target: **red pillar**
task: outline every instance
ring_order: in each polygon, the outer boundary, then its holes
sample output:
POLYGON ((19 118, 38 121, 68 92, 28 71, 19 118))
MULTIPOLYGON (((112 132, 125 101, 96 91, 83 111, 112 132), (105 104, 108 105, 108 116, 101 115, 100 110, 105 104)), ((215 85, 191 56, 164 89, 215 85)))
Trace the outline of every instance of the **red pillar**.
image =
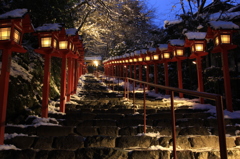
POLYGON ((129 77, 132 78, 132 65, 129 65, 130 69, 130 72, 129 77))
MULTIPOLYGON (((177 63, 178 77, 178 88, 182 89, 183 88, 182 79, 182 64, 181 60, 178 60, 177 63)), ((179 93, 179 97, 182 98, 183 98, 183 93, 179 93)))
POLYGON ((0 145, 3 145, 4 143, 4 138, 5 126, 6 118, 7 102, 8 94, 9 78, 11 62, 11 57, 12 51, 7 49, 3 49, 2 52, 2 65, 0 79, 0 121, 0 145))
POLYGON ((126 77, 128 77, 128 66, 127 64, 125 69, 126 73, 126 77))
MULTIPOLYGON (((149 65, 146 65, 146 82, 149 82, 149 73, 150 69, 149 65)), ((147 90, 149 90, 149 85, 147 85, 147 90)))
MULTIPOLYGON (((154 64, 154 83, 157 84, 158 84, 158 65, 156 64, 154 64)), ((155 87, 155 93, 158 93, 158 89, 159 88, 155 87)))
MULTIPOLYGON (((139 80, 142 81, 142 65, 139 65, 139 80)), ((142 83, 140 83, 140 88, 142 88, 142 83)))
POLYGON ((62 58, 61 71, 61 83, 60 98, 60 112, 61 112, 65 113, 65 109, 66 97, 66 61, 67 59, 65 53, 62 58))
POLYGON ((230 80, 229 68, 228 59, 228 53, 226 49, 222 48, 222 62, 224 81, 225 94, 226 102, 226 106, 227 110, 232 112, 233 111, 232 104, 232 94, 230 80))
POLYGON ((72 85, 71 90, 71 94, 74 94, 75 80, 74 76, 75 74, 75 62, 73 58, 71 59, 72 61, 72 66, 71 79, 72 84, 70 85, 72 85))
MULTIPOLYGON (((203 92, 204 92, 203 80, 202 71, 202 64, 201 60, 202 60, 200 56, 197 56, 196 59, 197 71, 198 85, 198 91, 203 92)), ((199 100, 200 103, 203 104, 204 104, 204 99, 200 97, 199 100)))
MULTIPOLYGON (((165 86, 169 86, 169 82, 168 71, 168 62, 164 62, 164 70, 165 82, 165 86)), ((167 89, 165 93, 167 94, 165 95, 170 95, 170 93, 167 89)))
MULTIPOLYGON (((136 65, 134 65, 134 79, 137 79, 136 76, 137 78, 136 74, 137 76, 136 69, 136 65)), ((135 82, 133 83, 135 83, 134 87, 135 87, 137 83, 135 82)))
POLYGON ((44 65, 44 75, 43 86, 43 90, 42 107, 42 118, 48 118, 48 101, 49 97, 50 85, 50 75, 51 69, 50 71, 51 65, 51 55, 49 54, 45 54, 44 57, 45 58, 44 65))
POLYGON ((79 64, 75 58, 75 76, 74 74, 75 81, 74 90, 74 94, 76 94, 78 82, 79 74, 78 70, 79 68, 79 64))
POLYGON ((67 90, 67 94, 66 92, 67 96, 67 101, 70 101, 70 98, 72 86, 71 78, 72 79, 71 75, 72 73, 72 59, 70 58, 67 59, 68 69, 68 79, 67 90))

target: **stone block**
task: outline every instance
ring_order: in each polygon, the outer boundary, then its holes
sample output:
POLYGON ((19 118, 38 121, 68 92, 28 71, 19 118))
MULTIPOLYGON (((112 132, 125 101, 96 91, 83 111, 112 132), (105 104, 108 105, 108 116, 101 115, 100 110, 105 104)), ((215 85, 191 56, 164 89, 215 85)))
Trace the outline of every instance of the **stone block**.
POLYGON ((116 126, 116 121, 114 120, 110 120, 107 119, 103 120, 95 120, 95 125, 93 126, 116 126))
POLYGON ((191 144, 192 148, 201 148, 206 147, 219 148, 219 146, 218 137, 216 136, 194 136, 196 137, 191 137, 190 136, 189 141, 191 144))
POLYGON ((115 126, 104 126, 106 127, 103 126, 98 128, 99 135, 108 136, 118 136, 118 132, 119 128, 115 126))
POLYGON ((126 127, 119 129, 119 135, 124 136, 133 136, 137 135, 138 132, 136 127, 132 127, 128 126, 130 127, 126 127))
MULTIPOLYGON (((188 137, 184 136, 179 136, 176 138, 176 142, 177 148, 182 149, 188 149, 192 148, 190 142, 188 141, 188 137)), ((172 146, 172 138, 170 141, 170 145, 172 146)))
POLYGON ((177 134, 182 135, 210 135, 210 133, 206 127, 201 127, 196 126, 192 127, 186 127, 180 130, 181 131, 177 134))
MULTIPOLYGON (((191 137, 189 138, 189 142, 190 142, 192 147, 195 148, 210 147, 218 149, 219 147, 219 140, 218 136, 194 136, 196 137, 191 137)), ((235 138, 233 137, 227 137, 226 140, 227 147, 230 148, 236 146, 235 143, 235 138)))
POLYGON ((98 135, 98 128, 94 126, 77 126, 76 131, 79 135, 84 136, 91 136, 98 135))
POLYGON ((156 138, 154 138, 147 136, 123 136, 116 139, 116 147, 122 148, 139 147, 143 148, 147 148, 156 143, 156 138))
POLYGON ((129 155, 129 159, 159 159, 160 157, 160 151, 158 150, 135 150, 136 151, 132 151, 129 155))
POLYGON ((184 151, 177 151, 177 158, 180 159, 195 159, 194 154, 192 151, 186 150, 182 150, 184 151))
POLYGON ((157 120, 153 120, 153 126, 166 127, 170 127, 171 128, 172 123, 171 119, 161 119, 157 120))
POLYGON ((240 137, 236 137, 235 142, 236 146, 240 146, 240 137))
POLYGON ((37 135, 40 136, 66 136, 70 134, 73 134, 74 133, 74 129, 73 127, 65 126, 39 126, 37 129, 37 135))
POLYGON ((187 127, 192 126, 201 127, 205 127, 204 124, 204 120, 202 119, 188 118, 185 118, 181 119, 177 119, 176 121, 176 125, 178 125, 180 127, 187 127))
POLYGON ((103 147, 99 148, 100 147, 96 148, 86 148, 78 149, 76 152, 76 159, 128 159, 128 152, 122 149, 114 148, 109 148, 103 147))
POLYGON ((169 147, 170 142, 171 138, 172 137, 160 137, 159 140, 159 145, 163 147, 169 147))
POLYGON ((116 137, 104 136, 91 136, 90 138, 90 136, 86 138, 85 143, 85 147, 115 147, 116 137))
POLYGON ((75 150, 81 148, 85 147, 84 146, 84 138, 81 136, 64 136, 60 137, 55 137, 54 140, 53 144, 53 148, 61 150, 75 150))
POLYGON ((48 159, 75 159, 75 153, 74 151, 60 150, 52 150, 54 151, 50 151, 48 154, 48 159))
POLYGON ((31 148, 32 144, 33 145, 35 138, 36 137, 21 136, 16 136, 16 137, 6 140, 5 139, 5 144, 10 144, 14 145, 18 148, 23 149, 27 149, 31 148))
POLYGON ((48 157, 49 151, 45 150, 41 150, 36 152, 36 155, 35 159, 48 159, 48 157))
MULTIPOLYGON (((134 119, 136 120, 128 119, 120 119, 122 120, 118 120, 117 126, 121 127, 122 129, 122 127, 133 126, 143 125, 144 124, 144 120, 142 119, 134 119)), ((147 121, 147 125, 151 125, 152 127, 152 120, 147 120, 146 123, 147 121)))
POLYGON ((103 113, 105 114, 103 114, 102 112, 101 114, 97 114, 95 118, 96 119, 105 119, 118 120, 123 118, 123 115, 121 114, 116 113, 112 114, 103 113))
POLYGON ((36 138, 34 143, 33 146, 34 149, 49 150, 51 150, 52 149, 53 137, 39 137, 37 138, 36 138))

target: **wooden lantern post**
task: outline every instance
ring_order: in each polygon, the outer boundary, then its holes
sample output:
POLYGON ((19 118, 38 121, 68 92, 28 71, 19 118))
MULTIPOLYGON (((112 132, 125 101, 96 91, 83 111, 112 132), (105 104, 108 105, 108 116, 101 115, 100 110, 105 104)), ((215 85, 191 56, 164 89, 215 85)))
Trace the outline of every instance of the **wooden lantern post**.
POLYGON ((9 79, 11 63, 11 58, 12 52, 24 53, 28 52, 21 46, 23 34, 25 33, 34 32, 31 22, 27 9, 16 9, 0 15, 0 50, 2 50, 2 65, 0 79, 0 145, 4 145, 4 139, 5 125, 6 117, 7 103, 9 84, 9 79))
MULTIPOLYGON (((182 60, 186 59, 188 58, 184 56, 184 52, 185 48, 184 47, 185 41, 183 40, 178 39, 174 39, 169 41, 170 47, 172 47, 173 53, 173 55, 172 62, 177 61, 178 78, 178 88, 183 89, 182 72, 182 60)), ((182 98, 183 98, 183 93, 179 93, 179 97, 182 98)))
MULTIPOLYGON (((144 62, 146 65, 146 82, 150 82, 149 81, 150 67, 149 66, 152 62, 152 61, 151 57, 152 59, 151 52, 147 51, 144 58, 144 62)), ((150 88, 149 84, 148 86, 147 84, 147 90, 151 89, 150 88)))
MULTIPOLYGON (((169 44, 160 44, 159 50, 160 48, 161 52, 161 61, 159 62, 164 63, 164 68, 165 86, 169 86, 169 80, 168 67, 168 63, 171 62, 172 54, 172 47, 169 46, 169 44)), ((168 95, 171 93, 167 90, 165 91, 166 95, 168 95)))
MULTIPOLYGON (((157 49, 153 50, 152 60, 154 64, 154 84, 158 84, 158 66, 160 58, 160 51, 157 47, 157 49)), ((155 93, 158 93, 158 89, 159 88, 155 87, 155 93)))
POLYGON ((233 111, 232 102, 232 92, 231 87, 229 70, 228 57, 228 51, 237 47, 237 45, 233 45, 232 42, 232 37, 233 33, 240 29, 238 25, 234 24, 233 22, 217 21, 213 21, 209 22, 209 27, 208 27, 206 39, 213 39, 215 48, 213 48, 212 53, 218 53, 220 52, 222 56, 222 64, 224 80, 225 95, 226 101, 226 106, 228 111, 233 111))
POLYGON ((60 53, 58 51, 58 46, 59 36, 61 32, 65 32, 65 30, 61 24, 46 24, 44 25, 39 27, 35 29, 36 31, 36 33, 35 33, 38 37, 39 44, 39 48, 34 50, 36 52, 44 55, 44 60, 45 58, 44 65, 44 73, 43 86, 42 105, 42 116, 43 118, 47 118, 48 116, 48 103, 50 88, 50 75, 51 69, 50 71, 51 65, 51 57, 53 56, 57 57, 61 57, 60 53))
MULTIPOLYGON (((198 91, 203 92, 204 92, 203 78, 202 73, 202 56, 206 56, 208 54, 205 50, 206 46, 206 42, 205 38, 206 36, 206 32, 188 32, 184 34, 186 35, 185 43, 185 47, 190 47, 191 49, 191 54, 189 57, 189 59, 196 59, 197 72, 198 86, 198 91)), ((204 104, 204 99, 200 97, 199 100, 200 103, 203 104, 204 104)))

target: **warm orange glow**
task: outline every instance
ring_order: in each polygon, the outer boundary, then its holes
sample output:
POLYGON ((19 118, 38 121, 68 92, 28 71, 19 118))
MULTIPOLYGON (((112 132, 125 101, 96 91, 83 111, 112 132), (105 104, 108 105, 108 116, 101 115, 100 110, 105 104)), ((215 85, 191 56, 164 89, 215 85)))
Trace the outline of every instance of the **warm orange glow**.
POLYGON ((14 33, 14 37, 13 35, 14 40, 16 43, 20 43, 21 33, 17 30, 15 28, 14 33))
POLYGON ((137 62, 137 58, 134 58, 134 62, 137 62))
POLYGON ((221 43, 226 44, 230 44, 230 35, 221 35, 221 43))
POLYGON ((0 28, 0 40, 10 40, 10 38, 11 28, 0 28))
POLYGON ((181 49, 176 49, 174 52, 174 56, 183 56, 183 50, 181 49))
POLYGON ((219 45, 219 40, 217 36, 215 39, 215 45, 219 45))
POLYGON ((159 55, 155 55, 157 54, 153 55, 153 59, 155 60, 159 60, 159 55))
POLYGON ((204 49, 203 44, 195 44, 195 51, 204 51, 204 49))
POLYGON ((51 37, 44 37, 42 38, 41 39, 41 47, 51 47, 51 37))
POLYGON ((168 52, 166 52, 162 54, 162 58, 165 59, 169 59, 170 57, 170 53, 168 52))
POLYGON ((143 60, 142 56, 141 58, 140 56, 138 59, 139 62, 142 62, 143 60))
POLYGON ((150 56, 146 56, 145 60, 148 61, 150 61, 150 56))
POLYGON ((53 44, 53 48, 57 48, 57 41, 58 40, 54 39, 53 44))
POLYGON ((68 47, 68 41, 60 41, 59 44, 59 49, 67 49, 68 47))

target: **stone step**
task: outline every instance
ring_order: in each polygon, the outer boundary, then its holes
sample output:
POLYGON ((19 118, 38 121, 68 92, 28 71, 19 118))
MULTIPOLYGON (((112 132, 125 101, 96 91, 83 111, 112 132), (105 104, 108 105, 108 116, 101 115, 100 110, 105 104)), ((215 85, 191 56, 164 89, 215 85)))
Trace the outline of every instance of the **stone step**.
MULTIPOLYGON (((94 158, 109 159, 109 158, 116 159, 146 159, 150 158, 163 159, 171 159, 172 155, 171 151, 167 150, 154 150, 150 149, 150 150, 146 149, 132 150, 125 150, 117 148, 96 147, 92 148, 80 148, 74 151, 68 150, 37 150, 27 149, 19 151, 20 150, 4 150, 0 151, 0 158, 7 158, 11 159, 16 157, 24 159, 28 158, 29 159, 34 159, 38 158, 45 159, 90 159, 94 158)), ((220 159, 220 152, 217 150, 203 150, 199 151, 183 150, 177 150, 177 157, 180 159, 220 159)), ((228 159, 238 159, 240 154, 238 149, 229 149, 228 152, 228 159)))
MULTIPOLYGON (((135 148, 148 149, 152 147, 158 147, 160 146, 164 148, 171 148, 172 144, 172 140, 171 137, 161 137, 139 136, 123 136, 119 137, 113 136, 107 136, 99 135, 89 136, 85 137, 76 135, 70 135, 68 136, 60 136, 56 137, 50 136, 17 136, 13 138, 7 139, 5 140, 5 144, 10 144, 15 146, 20 149, 29 149, 52 150, 70 150, 74 151, 80 148, 99 147, 117 148, 126 149, 133 149, 135 148)), ((218 136, 210 135, 193 135, 189 136, 177 136, 176 141, 177 149, 182 150, 196 150, 205 148, 212 149, 219 149, 219 142, 218 136)), ((227 148, 239 148, 240 137, 226 137, 227 148)))

